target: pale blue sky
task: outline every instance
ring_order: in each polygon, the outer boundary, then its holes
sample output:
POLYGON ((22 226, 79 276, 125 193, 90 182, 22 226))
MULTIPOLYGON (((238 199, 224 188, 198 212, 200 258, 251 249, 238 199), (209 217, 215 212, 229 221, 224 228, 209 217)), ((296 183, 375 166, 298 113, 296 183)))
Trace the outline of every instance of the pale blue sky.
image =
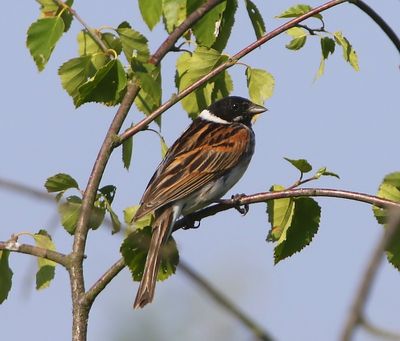
MULTIPOLYGON (((356 73, 343 61, 340 50, 327 61, 325 75, 314 84, 313 79, 320 60, 319 41, 311 37, 302 51, 294 52, 284 49, 289 37, 282 35, 245 58, 243 62, 270 71, 276 78, 275 95, 265 104, 270 110, 255 124, 257 143, 255 156, 247 172, 230 194, 266 191, 273 184, 291 185, 298 174, 282 157, 306 158, 317 168, 325 166, 342 176, 340 180, 333 178, 322 179, 314 186, 345 189, 374 194, 384 174, 400 170, 398 155, 398 139, 400 120, 398 100, 400 86, 399 55, 391 43, 376 25, 355 7, 345 4, 325 13, 327 29, 333 31, 342 30, 359 54, 360 72, 356 73)), ((336 340, 346 317, 351 300, 372 249, 381 233, 368 205, 344 200, 319 198, 322 209, 320 231, 309 248, 273 267, 273 245, 265 243, 268 227, 264 204, 253 205, 245 218, 233 210, 203 221, 199 230, 180 231, 175 234, 182 258, 234 301, 278 340, 336 340)), ((3 4, 0 23, 4 44, 0 57, 2 68, 2 117, 0 127, 0 142, 3 147, 0 177, 40 188, 47 177, 59 172, 70 173, 84 188, 99 147, 116 109, 90 104, 75 110, 69 97, 62 89, 56 70, 66 60, 76 55, 75 35, 82 28, 75 21, 69 34, 62 38, 44 72, 38 73, 25 45, 26 30, 39 14, 36 1, 10 1, 3 4)), ((222 310, 181 273, 158 285, 154 304, 141 311, 132 311, 132 303, 137 287, 131 280, 128 271, 124 270, 97 299, 90 315, 89 340, 127 340, 134 339, 161 340, 251 340, 251 334, 222 310)), ((56 277, 50 288, 40 292, 34 291, 34 258, 13 253, 10 258, 14 273, 14 285, 8 299, 0 309, 1 333, 4 340, 70 340, 71 306, 68 277, 63 268, 57 267, 56 277)), ((118 187, 114 210, 122 217, 122 210, 138 201, 149 178, 160 159, 159 141, 155 134, 143 133, 136 136, 133 163, 129 172, 123 169, 119 149, 114 152, 101 184, 113 184, 118 187)), ((2 224, 0 240, 7 240, 12 232, 48 229, 53 236, 59 251, 68 252, 73 239, 58 227, 54 205, 0 189, 2 224)), ((160 24, 151 34, 140 20, 136 1, 120 0, 111 2, 102 1, 76 1, 75 8, 91 26, 116 25, 125 20, 149 37, 152 52, 166 36, 160 24)), ((398 316, 400 298, 397 293, 400 283, 399 273, 385 263, 382 267, 367 307, 367 316, 378 325, 399 331, 398 316)), ((89 235, 86 265, 87 286, 91 285, 119 256, 120 236, 113 236, 104 228, 89 235)), ((239 0, 240 8, 232 38, 226 52, 232 55, 255 39, 249 20, 244 14, 244 2, 239 0)), ((190 122, 179 104, 164 114, 163 132, 169 145, 190 122)), ((285 21, 273 17, 296 2, 290 1, 256 1, 269 31, 285 21)), ((400 2, 396 0, 367 1, 400 33, 400 2)), ((164 101, 174 92, 173 83, 175 54, 170 54, 163 63, 164 101)), ((233 94, 247 96, 244 67, 240 65, 231 70, 235 86, 233 94)), ((125 125, 142 118, 142 114, 133 108, 125 125)), ((355 340, 374 340, 364 332, 358 332, 355 340)), ((323 2, 309 1, 309 5, 316 6, 323 2)))

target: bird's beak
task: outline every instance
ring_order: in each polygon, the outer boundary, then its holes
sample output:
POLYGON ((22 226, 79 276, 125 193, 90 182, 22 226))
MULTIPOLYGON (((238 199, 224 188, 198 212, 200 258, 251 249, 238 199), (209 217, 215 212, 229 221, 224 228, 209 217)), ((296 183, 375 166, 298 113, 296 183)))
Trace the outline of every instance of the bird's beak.
POLYGON ((251 123, 255 123, 258 118, 259 114, 260 114, 268 110, 268 109, 263 106, 252 103, 252 104, 248 110, 249 113, 252 117, 251 121, 253 122, 251 123))
POLYGON ((252 115, 257 115, 262 113, 268 110, 268 109, 263 106, 252 103, 253 104, 249 107, 248 112, 252 115))

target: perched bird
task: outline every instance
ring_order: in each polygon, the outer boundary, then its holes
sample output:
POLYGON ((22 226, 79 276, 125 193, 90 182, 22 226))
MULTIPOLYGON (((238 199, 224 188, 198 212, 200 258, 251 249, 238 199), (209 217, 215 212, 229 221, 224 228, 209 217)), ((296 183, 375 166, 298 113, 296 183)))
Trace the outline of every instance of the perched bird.
POLYGON ((137 220, 150 212, 154 212, 155 218, 152 228, 152 235, 143 275, 140 284, 134 304, 134 308, 141 308, 152 301, 161 259, 160 251, 163 244, 168 240, 175 222, 182 215, 187 215, 206 206, 222 197, 241 177, 247 168, 254 152, 255 138, 251 125, 253 116, 268 110, 244 98, 232 96, 221 99, 203 110, 200 114, 170 148, 150 180, 141 200, 140 205, 133 220, 137 220))

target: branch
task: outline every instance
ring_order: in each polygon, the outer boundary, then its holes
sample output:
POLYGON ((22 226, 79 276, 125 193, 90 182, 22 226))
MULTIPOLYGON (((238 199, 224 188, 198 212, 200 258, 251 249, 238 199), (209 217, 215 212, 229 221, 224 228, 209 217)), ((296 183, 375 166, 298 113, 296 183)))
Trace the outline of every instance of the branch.
POLYGON ((220 291, 215 288, 199 274, 192 269, 184 262, 180 261, 179 265, 179 269, 183 271, 183 273, 199 286, 216 302, 221 306, 228 312, 234 316, 244 324, 254 335, 258 340, 269 341, 273 340, 271 336, 260 326, 242 311, 230 300, 220 291))
POLYGON ((254 50, 285 31, 290 28, 311 17, 316 14, 347 1, 349 0, 334 0, 313 9, 309 12, 291 20, 263 36, 237 53, 226 62, 222 64, 179 93, 163 104, 156 110, 136 124, 119 135, 119 139, 115 142, 114 146, 116 147, 122 144, 123 141, 134 135, 146 127, 159 116, 179 101, 214 77, 237 63, 242 58, 254 50))
POLYGON ((381 238, 373 251, 371 258, 366 268, 360 284, 355 296, 353 303, 343 329, 341 340, 346 341, 350 341, 355 328, 363 321, 363 313, 367 299, 372 288, 373 282, 382 259, 382 255, 392 239, 400 227, 400 209, 394 209, 389 212, 387 225, 381 238))
POLYGON ((371 334, 378 337, 380 339, 390 340, 395 341, 399 341, 400 339, 400 334, 390 331, 383 329, 372 324, 364 318, 360 322, 363 328, 371 334))
POLYGON ((75 10, 60 0, 52 0, 55 2, 60 6, 68 10, 71 14, 73 16, 77 19, 86 30, 90 36, 98 45, 103 51, 104 52, 108 54, 109 53, 109 49, 104 43, 101 39, 96 33, 78 14, 75 10))
POLYGON ((70 263, 68 256, 59 252, 40 247, 35 246, 27 244, 20 244, 12 239, 5 242, 0 240, 0 250, 7 250, 11 252, 21 253, 47 259, 55 262, 67 268, 68 268, 70 263))
POLYGON ((400 54, 400 40, 399 38, 393 30, 379 14, 362 0, 350 0, 348 1, 356 6, 369 16, 384 32, 392 42, 394 44, 400 54))
POLYGON ((300 189, 291 189, 274 192, 263 192, 250 195, 244 195, 237 199, 230 199, 220 200, 218 204, 215 204, 193 213, 177 221, 174 226, 173 231, 183 228, 189 228, 193 227, 193 222, 200 221, 204 218, 235 207, 242 205, 265 202, 269 200, 294 197, 333 197, 357 201, 371 204, 383 208, 396 208, 400 209, 400 203, 395 202, 367 194, 343 190, 314 188, 302 188, 300 189))

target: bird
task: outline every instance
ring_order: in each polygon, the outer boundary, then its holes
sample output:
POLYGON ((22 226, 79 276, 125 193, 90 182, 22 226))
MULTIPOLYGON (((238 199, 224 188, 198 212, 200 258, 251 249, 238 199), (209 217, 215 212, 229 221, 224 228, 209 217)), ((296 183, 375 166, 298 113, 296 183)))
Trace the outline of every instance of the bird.
POLYGON ((255 144, 255 137, 252 127, 252 120, 254 116, 268 110, 263 106, 256 104, 245 98, 237 96, 228 96, 213 103, 201 112, 198 116, 174 143, 169 149, 150 180, 140 202, 139 207, 133 218, 133 222, 150 213, 154 213, 154 221, 152 225, 152 235, 143 273, 134 303, 134 309, 142 308, 153 300, 161 258, 161 249, 171 234, 175 222, 181 215, 185 216, 207 206, 221 198, 241 178, 248 166, 254 152, 255 144))

